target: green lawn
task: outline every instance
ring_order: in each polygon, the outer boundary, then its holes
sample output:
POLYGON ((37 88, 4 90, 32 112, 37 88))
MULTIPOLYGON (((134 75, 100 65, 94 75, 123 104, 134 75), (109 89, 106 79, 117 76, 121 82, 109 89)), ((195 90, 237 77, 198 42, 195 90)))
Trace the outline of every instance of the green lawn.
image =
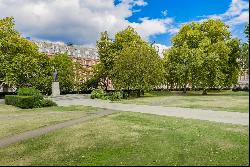
POLYGON ((249 127, 228 124, 216 123, 205 121, 193 120, 136 113, 129 113, 123 112, 100 118, 84 123, 56 131, 40 137, 27 140, 0 150, 0 164, 3 165, 219 165, 249 165, 249 152, 248 148, 249 144, 249 127))
POLYGON ((152 92, 146 93, 144 97, 136 98, 131 98, 127 100, 122 100, 121 103, 133 103, 137 104, 156 105, 171 107, 172 107, 195 108, 217 110, 221 111, 242 112, 249 112, 249 92, 234 92, 230 90, 228 91, 212 91, 208 92, 208 95, 201 95, 201 91, 197 91, 195 92, 193 91, 189 92, 185 95, 181 92, 169 92, 165 91, 159 92, 152 92))
POLYGON ((87 112, 93 112, 97 110, 97 109, 90 107, 79 106, 63 107, 51 107, 47 108, 27 109, 20 109, 13 106, 8 105, 0 104, 0 138, 30 130, 44 126, 54 124, 68 120, 81 117, 86 115, 87 112))

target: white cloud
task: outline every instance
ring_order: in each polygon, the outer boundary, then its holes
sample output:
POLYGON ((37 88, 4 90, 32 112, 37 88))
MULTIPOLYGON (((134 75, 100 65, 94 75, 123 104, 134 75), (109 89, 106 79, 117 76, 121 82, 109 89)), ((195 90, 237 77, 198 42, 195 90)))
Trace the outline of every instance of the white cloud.
POLYGON ((223 17, 227 16, 231 17, 240 15, 243 11, 244 10, 248 10, 249 8, 249 2, 248 2, 241 0, 232 0, 232 1, 229 8, 222 16, 225 16, 223 17))
POLYGON ((161 12, 163 16, 167 16, 168 12, 169 11, 165 10, 161 12))
POLYGON ((154 46, 158 52, 161 58, 162 57, 163 59, 163 54, 165 50, 170 48, 172 46, 168 46, 160 44, 154 44, 154 46))
POLYGON ((247 11, 242 12, 239 16, 238 14, 238 16, 231 19, 226 22, 227 24, 232 26, 242 24, 250 22, 249 21, 249 12, 247 11))
POLYGON ((247 2, 243 0, 232 0, 232 1, 228 9, 225 13, 221 14, 217 14, 206 16, 202 16, 206 19, 220 19, 224 21, 227 25, 232 26, 233 26, 241 24, 248 23, 249 21, 249 2, 247 2))
POLYGON ((120 31, 130 25, 135 27, 140 35, 147 39, 151 36, 167 32, 166 27, 165 26, 170 24, 173 20, 171 18, 159 19, 145 19, 140 23, 131 23, 126 19, 134 14, 133 6, 142 7, 148 4, 143 0, 121 0, 119 4, 115 5, 113 0, 0 0, 0 18, 11 16, 15 17, 16 27, 24 36, 29 36, 34 39, 57 41, 72 42, 84 45, 88 45, 95 46, 96 40, 99 38, 100 32, 107 30, 112 38, 116 32, 120 31))
POLYGON ((167 32, 168 32, 168 27, 173 23, 173 19, 172 18, 160 19, 156 19, 142 18, 140 20, 143 22, 139 23, 132 23, 131 26, 135 28, 137 31, 142 37, 142 38, 147 39, 151 36, 154 35, 163 34, 167 32))

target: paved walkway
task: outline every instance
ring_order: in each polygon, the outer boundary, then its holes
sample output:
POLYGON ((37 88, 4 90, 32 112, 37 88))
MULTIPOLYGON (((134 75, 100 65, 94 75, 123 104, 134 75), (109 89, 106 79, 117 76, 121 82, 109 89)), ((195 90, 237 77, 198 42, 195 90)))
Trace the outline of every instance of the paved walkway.
POLYGON ((107 110, 103 110, 101 111, 93 112, 87 116, 72 120, 67 121, 57 124, 44 127, 29 131, 19 134, 18 134, 0 139, 0 148, 3 148, 21 141, 35 137, 37 137, 59 129, 63 129, 62 128, 74 125, 84 122, 88 121, 95 118, 100 117, 114 113, 115 111, 107 110))
POLYGON ((111 109, 112 110, 125 111, 145 113, 160 115, 180 117, 183 118, 194 119, 205 120, 209 121, 227 123, 245 125, 249 125, 249 113, 228 112, 224 111, 217 111, 197 109, 181 108, 174 107, 152 106, 147 105, 125 104, 111 102, 106 100, 90 99, 86 96, 82 95, 69 95, 67 96, 60 96, 52 98, 52 100, 56 102, 59 106, 80 105, 96 107, 103 108, 111 109))

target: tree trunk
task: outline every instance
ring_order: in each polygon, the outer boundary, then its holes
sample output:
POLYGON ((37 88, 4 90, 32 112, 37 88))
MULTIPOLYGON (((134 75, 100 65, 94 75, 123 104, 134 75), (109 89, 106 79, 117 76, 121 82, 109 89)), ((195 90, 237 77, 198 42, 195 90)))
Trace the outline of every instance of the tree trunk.
POLYGON ((144 95, 144 90, 141 90, 141 93, 143 97, 144 95))
POLYGON ((137 90, 137 97, 140 97, 140 90, 137 90))
POLYGON ((127 93, 128 91, 128 97, 130 97, 130 90, 129 87, 127 93))
POLYGON ((202 95, 207 95, 207 89, 203 89, 202 95))
POLYGON ((8 92, 8 85, 7 84, 3 84, 3 92, 8 92))
POLYGON ((171 83, 170 87, 170 91, 174 90, 173 89, 173 83, 171 83))
POLYGON ((187 84, 185 82, 184 87, 183 93, 187 94, 186 93, 186 90, 187 84))

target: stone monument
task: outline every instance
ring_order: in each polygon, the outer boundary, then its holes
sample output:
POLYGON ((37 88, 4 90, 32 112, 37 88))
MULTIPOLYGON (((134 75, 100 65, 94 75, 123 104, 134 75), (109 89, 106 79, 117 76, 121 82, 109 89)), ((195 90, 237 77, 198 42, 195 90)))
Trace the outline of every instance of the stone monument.
POLYGON ((52 96, 59 96, 60 94, 60 88, 58 78, 58 74, 56 69, 53 74, 52 90, 52 96))

